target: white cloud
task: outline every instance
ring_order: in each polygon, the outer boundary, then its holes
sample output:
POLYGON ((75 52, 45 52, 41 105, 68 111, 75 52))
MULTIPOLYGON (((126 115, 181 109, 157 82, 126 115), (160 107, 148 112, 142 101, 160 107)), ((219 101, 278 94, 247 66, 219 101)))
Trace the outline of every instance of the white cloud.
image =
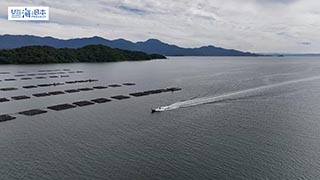
POLYGON ((316 0, 243 0, 239 1, 233 0, 196 0, 192 1, 184 0, 164 0, 160 1, 150 0, 94 0, 90 1, 78 0, 67 0, 44 1, 40 2, 35 0, 28 1, 16 0, 5 0, 0 2, 0 17, 6 17, 7 7, 17 5, 42 5, 50 7, 50 23, 10 22, 4 18, 0 19, 0 34, 29 34, 62 38, 69 38, 95 36, 100 36, 110 39, 123 38, 135 41, 145 40, 149 38, 156 38, 169 43, 187 47, 192 47, 211 44, 218 46, 256 52, 320 52, 320 1, 316 0))

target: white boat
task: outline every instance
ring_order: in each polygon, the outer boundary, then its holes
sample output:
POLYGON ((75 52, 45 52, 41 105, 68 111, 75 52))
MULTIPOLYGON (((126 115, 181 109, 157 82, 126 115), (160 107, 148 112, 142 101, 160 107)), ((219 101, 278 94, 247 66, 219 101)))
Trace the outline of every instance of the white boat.
POLYGON ((164 106, 160 107, 154 109, 151 109, 151 113, 160 112, 162 112, 168 109, 170 107, 164 106))

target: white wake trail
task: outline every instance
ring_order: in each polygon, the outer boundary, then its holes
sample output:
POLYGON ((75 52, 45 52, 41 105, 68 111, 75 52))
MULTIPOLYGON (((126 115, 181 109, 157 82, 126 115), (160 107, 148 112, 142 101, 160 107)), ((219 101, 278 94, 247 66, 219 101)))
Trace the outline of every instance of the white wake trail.
POLYGON ((165 110, 166 111, 181 108, 199 105, 204 104, 212 103, 221 101, 226 100, 234 99, 235 98, 244 97, 248 96, 248 94, 252 95, 252 93, 260 93, 265 91, 265 90, 277 87, 293 84, 301 82, 304 82, 316 80, 320 80, 320 76, 315 76, 313 77, 306 78, 300 79, 287 81, 279 83, 257 87, 239 91, 233 92, 211 97, 205 97, 189 100, 178 102, 175 103, 167 106, 161 106, 160 108, 165 110))

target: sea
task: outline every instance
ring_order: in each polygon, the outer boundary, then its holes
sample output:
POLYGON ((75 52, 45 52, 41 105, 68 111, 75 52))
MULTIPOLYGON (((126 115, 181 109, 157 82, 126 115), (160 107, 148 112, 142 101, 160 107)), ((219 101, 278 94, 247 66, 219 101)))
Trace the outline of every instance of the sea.
POLYGON ((7 102, 0 102, 0 115, 8 115, 14 119, 0 123, 0 180, 71 180, 197 180, 214 179, 221 180, 312 180, 320 179, 320 57, 170 57, 166 60, 159 60, 132 62, 31 65, 0 65, 0 98, 7 98, 7 102), (79 101, 90 101, 99 97, 112 100, 104 103, 93 103, 87 106, 74 106, 74 108, 57 111, 47 107, 63 104, 72 104, 79 101), (131 93, 167 88, 178 87, 180 91, 158 93, 135 97, 131 93), (31 116, 20 112, 41 109, 44 113, 31 116), (52 92, 61 91, 55 95, 37 97, 33 94, 52 92), (151 108, 166 107, 164 112, 151 113, 151 108), (67 94, 65 90, 75 89, 87 88, 89 89, 67 94), (111 97, 122 95, 130 98, 119 100, 111 97), (25 97, 17 101, 16 95, 25 97), (99 86, 106 87, 94 89, 99 86), (115 87, 109 85, 119 85, 115 87))

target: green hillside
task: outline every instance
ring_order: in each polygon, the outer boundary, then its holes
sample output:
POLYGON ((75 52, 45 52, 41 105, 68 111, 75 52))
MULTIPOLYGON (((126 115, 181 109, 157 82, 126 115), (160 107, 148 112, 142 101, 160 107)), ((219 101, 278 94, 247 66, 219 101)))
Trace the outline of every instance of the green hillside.
POLYGON ((157 59, 165 59, 166 57, 161 55, 155 54, 147 54, 143 52, 135 51, 131 51, 111 48, 107 46, 101 45, 90 45, 80 48, 76 49, 68 48, 61 48, 57 49, 49 46, 27 46, 19 48, 13 49, 6 49, 0 50, 0 64, 35 64, 58 63, 66 63, 89 62, 106 62, 129 61, 135 61, 157 59))

